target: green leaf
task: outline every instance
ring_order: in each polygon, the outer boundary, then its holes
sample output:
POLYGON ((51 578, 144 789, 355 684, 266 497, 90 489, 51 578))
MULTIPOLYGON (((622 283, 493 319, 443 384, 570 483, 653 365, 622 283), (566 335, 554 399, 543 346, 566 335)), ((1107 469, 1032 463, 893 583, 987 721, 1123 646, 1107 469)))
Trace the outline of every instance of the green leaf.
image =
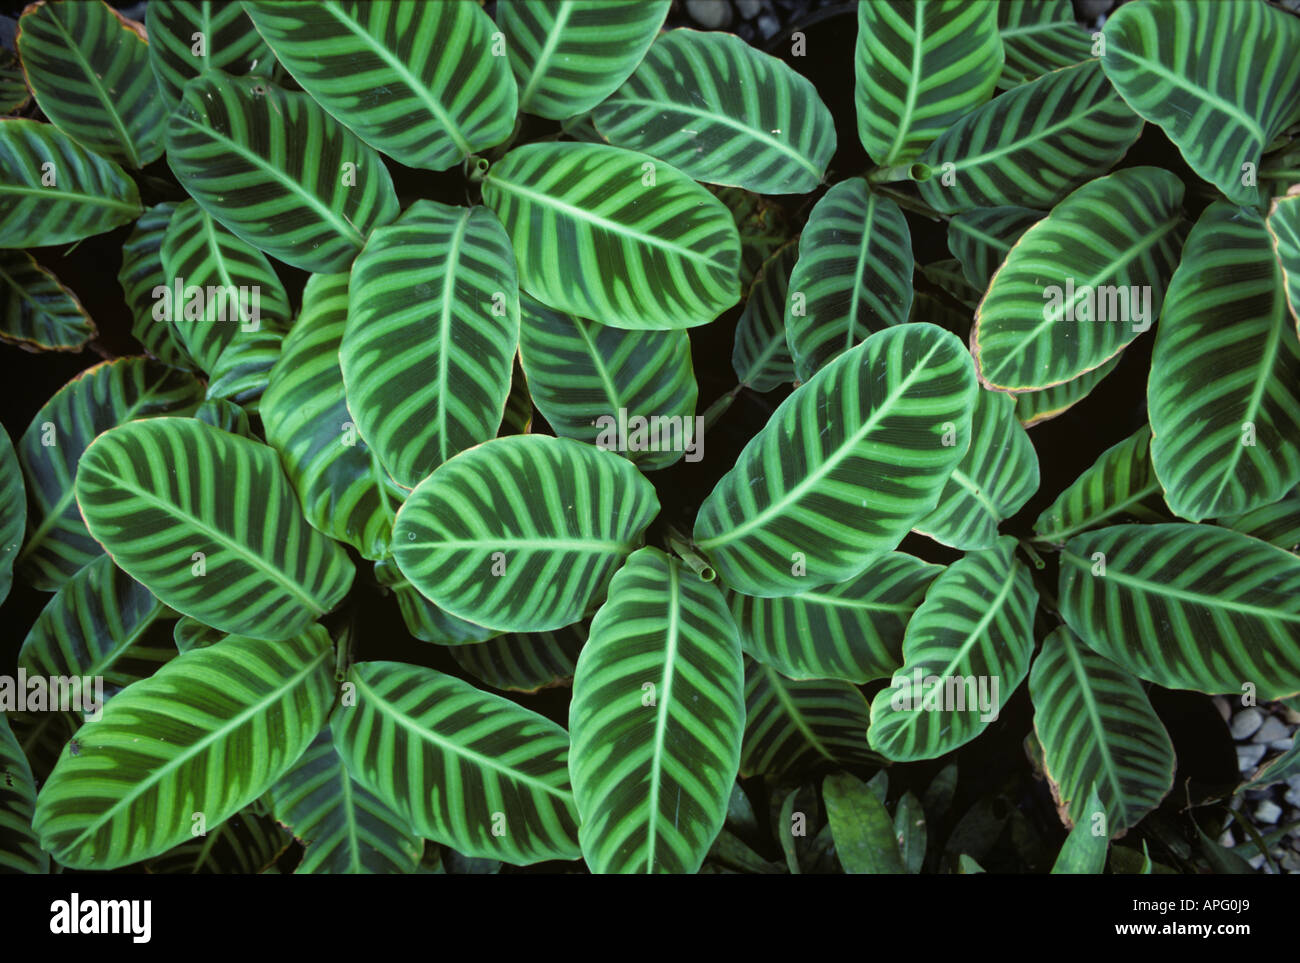
POLYGON ((904 662, 889 686, 873 698, 869 736, 872 748, 897 762, 936 758, 975 739, 998 714, 1027 674, 1034 643, 1032 628, 1038 593, 1027 568, 1015 555, 1016 540, 1005 535, 989 550, 970 553, 948 567, 931 585, 908 625, 903 645, 904 662))
POLYGON ((397 565, 421 594, 456 617, 502 631, 545 631, 578 621, 598 599, 613 572, 638 547, 643 531, 659 510, 654 488, 626 459, 572 440, 535 435, 520 435, 491 440, 450 459, 416 487, 397 514, 392 542, 397 565))
POLYGON ((503 142, 512 132, 517 106, 517 89, 504 57, 497 54, 492 22, 478 5, 457 3, 343 2, 335 0, 309 4, 260 0, 244 4, 247 12, 284 67, 313 99, 365 142, 407 166, 437 171, 448 170, 470 155, 503 142))
POLYGON ((83 146, 111 160, 133 168, 143 168, 163 154, 163 123, 166 111, 149 66, 148 44, 142 25, 126 18, 101 1, 80 3, 36 3, 27 7, 20 19, 17 47, 27 79, 43 113, 59 128, 83 146))
POLYGON ((335 747, 355 781, 375 795, 422 836, 436 840, 469 856, 525 865, 549 859, 578 859, 577 816, 568 773, 569 737, 559 725, 504 698, 479 691, 467 683, 427 668, 392 662, 365 662, 354 667, 348 678, 355 687, 355 705, 341 705, 333 721, 335 747))
POLYGON ((578 655, 588 635, 586 625, 576 624, 555 631, 523 634, 510 633, 475 644, 456 645, 448 649, 448 653, 465 670, 490 686, 502 690, 530 693, 546 688, 570 684, 574 674, 578 655))
POLYGON ((1014 87, 1054 70, 1079 63, 1092 57, 1092 42, 1087 32, 1076 24, 1071 0, 1003 0, 997 4, 999 31, 1005 55, 1005 63, 998 81, 998 87, 1014 87))
POLYGON ((259 408, 268 443, 276 449, 308 522, 324 534, 354 546, 366 559, 381 559, 389 553, 393 516, 407 493, 392 481, 360 434, 347 407, 339 353, 348 317, 348 274, 309 276, 302 297, 302 311, 284 342, 259 408))
POLYGON ((1039 468, 1036 450, 1015 415, 1015 400, 1004 394, 978 389, 972 419, 971 438, 962 461, 953 470, 940 496, 938 507, 915 524, 915 530, 951 547, 966 550, 989 548, 997 541, 999 524, 1016 513, 1039 488, 1039 468))
POLYGON ((291 835, 272 818, 256 811, 257 802, 241 810, 205 835, 192 837, 147 862, 144 869, 151 874, 174 874, 251 875, 267 872, 292 843, 291 835))
POLYGON ((133 420, 163 414, 185 415, 193 412, 203 397, 203 385, 188 374, 140 357, 102 363, 84 371, 58 391, 37 413, 17 445, 28 493, 28 535, 17 563, 26 581, 42 591, 53 591, 104 550, 88 533, 77 505, 73 488, 76 469, 86 447, 102 432, 133 420))
POLYGON ((823 796, 838 858, 846 874, 901 874, 905 872, 893 828, 893 823, 883 803, 875 797, 862 781, 846 773, 836 773, 826 777, 823 783, 823 796))
POLYGON ((790 277, 785 308, 785 330, 799 380, 804 383, 831 360, 871 334, 907 320, 912 301, 913 258, 910 233, 901 209, 891 199, 872 193, 860 177, 837 184, 814 206, 799 242, 799 258, 790 277))
POLYGON ((414 873, 419 863, 424 844, 407 823, 384 802, 353 779, 335 747, 332 726, 325 727, 293 766, 268 790, 268 800, 276 816, 305 847, 305 853, 295 872, 325 874, 414 873))
POLYGON ((103 554, 80 570, 47 602, 23 642, 17 661, 30 677, 79 677, 84 680, 83 709, 94 712, 88 680, 101 676, 108 695, 151 675, 177 653, 171 645, 153 645, 145 635, 153 624, 168 615, 168 609, 143 586, 117 567, 109 557, 103 554))
POLYGON ((216 643, 227 637, 227 633, 222 632, 188 616, 182 616, 175 624, 173 630, 173 640, 178 651, 184 653, 194 649, 203 648, 216 643))
POLYGON ((596 0, 561 0, 557 3, 539 3, 516 0, 498 0, 497 21, 504 36, 505 49, 519 87, 518 104, 519 110, 558 121, 589 111, 617 89, 638 66, 664 21, 670 5, 669 0, 596 0))
POLYGON ((1203 0, 1150 0, 1118 9, 1105 23, 1103 66, 1109 79, 1126 102, 1143 118, 1161 127, 1194 172, 1220 189, 1236 205, 1255 205, 1262 199, 1254 177, 1244 176, 1245 165, 1257 171, 1264 151, 1282 131, 1300 119, 1300 60, 1293 55, 1300 42, 1300 24, 1292 14, 1264 3, 1214 3, 1203 0))
POLYGON ((792 239, 788 215, 778 202, 739 188, 717 187, 710 189, 732 214, 740 238, 741 248, 741 260, 740 273, 742 292, 748 293, 760 268, 769 257, 792 239))
POLYGON ((858 768, 879 763, 881 758, 869 750, 866 734, 870 722, 869 705, 859 689, 851 684, 835 680, 794 680, 751 659, 745 665, 745 724, 740 770, 745 777, 764 776, 776 781, 846 767, 858 768))
POLYGON ((578 659, 568 721, 574 742, 569 763, 580 820, 579 837, 587 865, 596 873, 697 873, 724 823, 732 786, 738 772, 745 719, 743 665, 736 628, 719 590, 655 548, 636 552, 612 579, 608 599, 593 619, 590 636, 578 659))
POLYGON ((4 714, 0 712, 0 873, 45 874, 51 869, 49 855, 41 850, 32 823, 37 797, 37 792, 31 768, 4 714))
POLYGON ((1287 302, 1292 316, 1300 333, 1300 189, 1293 188, 1287 196, 1273 200, 1266 224, 1280 268, 1284 276, 1287 302))
POLYGON ((165 274, 161 253, 162 244, 168 227, 180 204, 173 201, 165 201, 147 208, 137 221, 123 246, 121 266, 117 275, 127 305, 132 313, 131 332, 152 356, 172 366, 184 368, 195 367, 186 352, 179 335, 171 325, 160 321, 155 315, 159 301, 154 295, 155 289, 168 287, 171 282, 165 274))
POLYGON ((902 664, 902 645, 906 624, 932 582, 942 569, 899 551, 881 556, 856 578, 782 598, 758 598, 733 592, 729 603, 741 633, 741 644, 747 654, 795 680, 840 679, 857 684, 888 677, 902 664))
POLYGON ((1169 517, 1161 496, 1161 488, 1152 469, 1149 456, 1151 433, 1148 426, 1144 425, 1130 436, 1109 448, 1040 514, 1033 526, 1037 539, 1060 546, 1078 532, 1123 519, 1143 521, 1166 521, 1169 517))
POLYGON ((15 113, 30 103, 31 97, 21 65, 16 56, 9 48, 0 52, 0 114, 6 115, 15 113))
POLYGON ((897 801, 893 823, 894 833, 905 872, 915 875, 920 873, 926 855, 927 841, 926 815, 919 801, 911 792, 905 792, 897 801))
POLYGON ((422 641, 452 646, 482 642, 499 634, 499 632, 453 616, 421 595, 404 575, 391 556, 375 562, 375 575, 380 585, 392 590, 396 598, 403 621, 412 636, 422 641))
POLYGON ((227 229, 193 201, 186 200, 172 213, 159 250, 163 271, 162 289, 151 292, 155 299, 155 323, 168 325, 186 352, 203 371, 213 376, 224 351, 231 345, 264 328, 287 330, 291 314, 287 294, 265 254, 227 229))
POLYGON ((968 439, 976 388, 968 352, 955 336, 927 323, 900 325, 875 334, 829 364, 810 382, 797 389, 781 405, 705 500, 695 520, 694 540, 730 588, 765 598, 796 595, 810 588, 850 579, 865 571, 878 556, 895 548, 913 525, 935 508, 943 486, 965 451, 964 444, 942 445, 941 435, 952 430, 959 442, 968 439), (840 412, 832 421, 823 417, 826 410, 840 412))
POLYGON ((207 394, 209 400, 224 400, 241 407, 250 413, 258 413, 260 398, 268 384, 271 371, 279 359, 283 337, 283 331, 268 327, 255 331, 241 332, 221 353, 210 375, 207 394))
POLYGON ((971 342, 981 380, 989 388, 1011 391, 1037 390, 1068 381, 1103 364, 1154 323, 1168 279, 1172 276, 1186 229, 1180 211, 1184 187, 1174 175, 1156 168, 1135 166, 1092 181, 1074 191, 1020 238, 992 280, 977 314, 971 342))
POLYGON ((660 34, 631 78, 594 111, 595 127, 612 144, 648 154, 705 183, 736 186, 764 194, 809 193, 821 183, 837 143, 833 119, 812 83, 785 64, 732 34, 679 29, 660 34))
POLYGON ((633 329, 669 329, 705 324, 739 300, 739 238, 730 213, 712 194, 670 166, 642 154, 604 145, 553 142, 532 144, 513 150, 489 170, 483 182, 483 201, 499 215, 513 243, 521 289, 549 306, 604 324, 633 329))
POLYGON ((152 0, 146 8, 150 65, 168 110, 174 109, 180 102, 185 84, 192 78, 208 71, 219 70, 231 75, 257 74, 269 78, 277 62, 239 3, 220 0, 152 0))
POLYGON ((1171 511, 1191 521, 1244 512, 1275 502, 1300 481, 1300 344, 1287 306, 1284 278, 1274 259, 1263 216, 1218 201, 1206 209, 1188 237, 1181 262, 1169 285, 1153 351, 1147 395, 1152 435, 1151 460, 1171 511))
POLYGON ((0 424, 0 603, 4 602, 11 589, 14 563, 22 547, 27 519, 27 499, 21 466, 15 449, 7 431, 0 424))
POLYGON ((1046 774, 1062 819, 1067 827, 1089 822, 1096 808, 1089 808, 1090 802, 1100 802, 1110 835, 1118 835, 1137 824, 1147 813, 1155 809, 1173 786, 1175 767, 1174 748, 1140 683, 1114 663, 1086 648, 1067 626, 1059 627, 1047 637, 1029 675, 1029 692, 1035 708, 1034 729, 1043 744, 1046 774), (1086 796, 1091 788, 1096 795, 1092 801, 1086 796))
MULTIPOLYGON (((681 460, 689 442, 692 447, 700 445, 700 430, 695 415, 698 390, 692 368, 690 338, 686 331, 633 331, 599 324, 550 308, 524 294, 520 300, 522 316, 519 353, 533 401, 557 435, 617 450, 620 440, 627 441, 623 454, 644 471, 663 469, 681 460), (630 419, 643 418, 647 428, 638 434, 630 419), (628 423, 627 439, 620 439, 619 425, 628 423)), ((700 456, 687 453, 687 461, 698 461, 700 456)))
POLYGON ((763 394, 796 379, 793 360, 789 352, 784 323, 784 314, 790 279, 799 255, 798 244, 792 241, 782 246, 763 263, 755 277, 736 329, 732 358, 732 366, 741 384, 763 394))
POLYGON ((1081 185, 1112 168, 1138 138, 1144 124, 1112 89, 1097 61, 1090 61, 1052 72, 998 96, 984 106, 965 115, 931 145, 920 160, 932 173, 918 185, 922 199, 934 209, 945 213, 1006 205, 1046 210, 1081 185))
POLYGON ((966 3, 959 0, 903 0, 892 4, 864 3, 858 5, 858 31, 855 52, 855 96, 859 137, 869 157, 883 169, 899 166, 918 158, 927 146, 961 117, 990 98, 1003 65, 1002 45, 998 35, 997 5, 986 3, 966 3))
POLYGON ((1294 553, 1300 550, 1300 489, 1290 492, 1277 502, 1239 515, 1224 516, 1216 519, 1217 523, 1294 553))
POLYGON ((1068 836, 1051 870, 1051 874, 1079 874, 1100 875, 1103 871, 1107 854, 1108 832, 1096 833, 1094 820, 1099 817, 1104 820, 1105 812, 1094 785, 1090 790, 1083 808, 1082 816, 1068 836))
POLYGON ((1107 362, 1070 380, 1040 390, 1015 393, 1017 418, 1026 429, 1058 416, 1088 396, 1098 383, 1118 365, 1122 355, 1116 355, 1107 362))
POLYGON ((24 119, 0 120, 0 249, 52 246, 107 232, 138 217, 142 210, 137 186, 118 165, 87 151, 52 125, 24 119))
POLYGON ((174 174, 192 198, 231 232, 271 256, 306 271, 327 273, 346 270, 373 228, 394 220, 399 210, 391 178, 379 155, 332 118, 306 94, 286 91, 259 77, 232 77, 214 69, 187 82, 181 103, 169 118, 167 128, 167 160, 174 174))
POLYGON ((80 748, 66 751, 38 796, 34 826, 44 849, 69 868, 107 870, 154 856, 189 838, 199 813, 206 828, 213 828, 262 794, 297 759, 323 725, 333 697, 333 648, 323 627, 314 627, 306 633, 273 646, 240 636, 175 658, 151 677, 130 686, 107 703, 100 719, 83 725, 75 737, 80 748))
POLYGON ((1118 525, 1078 535, 1069 541, 1061 555, 1059 594, 1061 616, 1089 647, 1140 678, 1170 688, 1191 689, 1212 694, 1241 694, 1243 684, 1252 683, 1261 702, 1300 693, 1300 558, 1237 532, 1213 526, 1172 523, 1148 525, 1118 525))
POLYGON ((296 636, 339 603, 350 587, 355 570, 341 547, 307 525, 272 448, 190 419, 158 418, 128 423, 101 435, 84 451, 76 476, 76 500, 92 534, 126 572, 149 588, 162 602, 219 630, 274 641, 296 636), (249 503, 248 492, 258 492, 256 502, 249 503))
POLYGON ((1016 206, 997 206, 989 208, 978 208, 953 216, 949 222, 947 234, 948 247, 960 263, 965 277, 974 288, 985 293, 992 278, 1012 248, 1026 230, 1045 216, 1042 212, 1016 206))
POLYGON ((497 435, 511 385, 512 365, 519 338, 518 288, 509 240, 493 213, 485 207, 454 207, 420 199, 393 224, 377 230, 355 262, 349 292, 348 317, 339 354, 350 410, 375 454, 398 484, 410 489, 455 454, 497 435))
POLYGON ((80 351, 97 333, 97 329, 76 295, 25 251, 0 251, 0 341, 16 344, 28 350, 49 350, 80 351))

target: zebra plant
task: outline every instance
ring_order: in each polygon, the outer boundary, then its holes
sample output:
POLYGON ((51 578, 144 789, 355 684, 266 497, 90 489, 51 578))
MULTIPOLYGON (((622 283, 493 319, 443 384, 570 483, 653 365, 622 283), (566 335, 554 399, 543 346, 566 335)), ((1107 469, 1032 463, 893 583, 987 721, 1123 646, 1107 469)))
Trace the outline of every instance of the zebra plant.
MULTIPOLYGON (((0 431, 0 597, 50 593, 15 657, 25 677, 103 681, 103 704, 36 704, 5 678, 0 866, 31 872, 141 867, 162 871, 434 872, 536 864, 601 872, 978 872, 970 850, 940 837, 958 770, 946 767, 919 800, 905 764, 948 757, 989 733, 1024 683, 1034 714, 1024 730, 1057 822, 1058 872, 1099 872, 1173 787, 1175 747, 1150 699, 1152 686, 1278 701, 1300 693, 1300 151, 1300 18, 1260 0, 1134 0, 1092 34, 1073 23, 1069 0, 863 2, 844 117, 800 71, 811 37, 793 33, 783 60, 726 33, 664 28, 670 0, 461 3, 152 0, 140 25, 105 4, 38 2, 21 15, 15 61, 0 65, 0 338, 31 351, 98 349, 104 356, 39 407, 15 445, 0 431), (1084 402, 1122 364, 1143 364, 1152 341, 1143 424, 1061 491, 1042 491, 1034 428, 1084 402), (28 251, 84 241, 114 264, 136 352, 117 357, 74 292, 28 251), (734 328, 734 385, 697 416, 697 370, 704 326, 734 328), (363 605, 376 598, 412 637, 396 661, 363 605), (837 122, 858 137, 868 168, 838 171, 837 122), (745 433, 736 455, 705 455, 703 432, 745 433), (953 258, 917 265, 939 224, 953 258), (756 432, 736 418, 740 396, 766 411, 756 432)), ((1295 773, 1295 753, 1264 766, 1254 786, 1295 773)))

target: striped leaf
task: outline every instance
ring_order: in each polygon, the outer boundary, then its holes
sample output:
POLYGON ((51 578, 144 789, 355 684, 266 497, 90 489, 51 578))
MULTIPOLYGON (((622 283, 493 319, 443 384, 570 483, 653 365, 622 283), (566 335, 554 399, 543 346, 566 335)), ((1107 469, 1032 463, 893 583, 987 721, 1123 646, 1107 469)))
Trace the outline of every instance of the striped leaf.
POLYGON ((1118 365, 1122 355, 1118 355, 1101 365, 1070 380, 1041 390, 1016 393, 1016 415, 1024 427, 1029 428, 1058 416, 1088 396, 1098 383, 1118 365))
POLYGON ((846 351, 872 333, 907 321, 912 301, 913 258, 910 233, 901 209, 890 199, 870 192, 864 179, 855 178, 837 184, 815 204, 799 241, 799 258, 790 276, 783 320, 798 379, 804 383, 833 358, 846 351))
POLYGON ((207 647, 228 637, 227 633, 222 632, 188 616, 183 616, 174 623, 173 632, 173 641, 178 651, 184 653, 194 649, 207 647))
POLYGON ((938 758, 976 738, 996 717, 1029 671, 1034 642, 1032 625, 1039 595, 1026 566, 1015 557, 1016 540, 1005 535, 989 550, 969 553, 937 577, 909 623, 903 644, 904 662, 888 686, 876 695, 871 705, 870 747, 896 762, 938 758))
POLYGON ((737 629, 719 590, 655 548, 636 552, 612 579, 608 599, 593 619, 590 636, 578 659, 568 720, 573 742, 569 763, 580 820, 579 837, 586 864, 596 873, 697 873, 726 818, 732 786, 738 771, 745 720, 743 664, 737 629))
POLYGON ((513 150, 489 170, 483 182, 483 201, 499 215, 513 243, 521 289, 549 306, 604 324, 633 329, 669 329, 705 324, 739 300, 739 239, 730 212, 708 191, 668 165, 638 153, 604 145, 553 142, 532 144, 513 150))
POLYGON ((413 873, 419 863, 424 844, 407 823, 384 802, 353 779, 334 745, 333 726, 322 730, 298 760, 268 792, 267 797, 278 821, 289 828, 306 849, 296 873, 335 874, 413 873))
POLYGON ((732 590, 762 597, 791 596, 816 586, 847 580, 867 570, 874 558, 895 548, 912 526, 936 507, 940 492, 965 451, 976 390, 969 354, 955 336, 929 324, 905 324, 877 333, 827 366, 813 381, 798 388, 781 405, 702 504, 696 519, 693 539, 732 590), (951 431, 958 444, 944 446, 941 436, 951 431), (828 409, 839 413, 832 421, 823 416, 828 409))
POLYGON ((91 532, 121 567, 169 606, 223 631, 269 640, 287 639, 304 631, 314 619, 330 611, 348 591, 355 571, 341 547, 307 525, 272 448, 189 419, 168 417, 132 422, 102 434, 86 449, 77 472, 76 500, 91 532))
POLYGON ((1284 277, 1287 303, 1300 334, 1300 189, 1293 187, 1286 197, 1273 199, 1266 224, 1279 265, 1284 277))
POLYGON ((1105 22, 1103 67, 1114 88, 1139 115, 1162 128, 1194 172, 1220 189, 1236 205, 1256 205, 1261 199, 1255 176, 1264 151, 1282 131, 1300 119, 1300 61, 1292 55, 1300 43, 1300 23, 1292 14, 1264 3, 1220 3, 1203 0, 1150 0, 1119 9, 1105 22))
POLYGON ((142 210, 136 185, 117 164, 87 151, 53 125, 22 119, 0 119, 0 249, 52 246, 107 232, 138 217, 142 210))
POLYGON ((1225 516, 1215 520, 1220 524, 1293 553, 1300 551, 1300 488, 1290 492, 1277 502, 1242 514, 1225 516))
POLYGON ((1241 694, 1246 683, 1253 685, 1260 702, 1300 694, 1300 558, 1266 543, 1218 526, 1173 523, 1148 525, 1116 525, 1072 537, 1060 557, 1059 613, 1090 648, 1138 677, 1169 688, 1192 689, 1213 694, 1241 694))
MULTIPOLYGON (((623 454, 645 471, 665 468, 680 460, 689 440, 692 446, 700 444, 695 415, 698 390, 691 362, 690 338, 686 331, 635 331, 601 325, 548 307, 524 294, 520 300, 522 316, 519 351, 532 400, 557 435, 620 450, 618 426, 634 417, 644 420, 647 428, 638 435, 629 429, 623 454)), ((700 460, 688 454, 687 460, 700 460)))
POLYGON ((311 4, 259 0, 244 7, 282 64, 312 98, 365 142, 407 166, 439 171, 454 167, 470 155, 501 143, 511 135, 517 108, 517 90, 504 56, 500 56, 491 20, 477 4, 448 3, 352 2, 333 0, 311 4))
POLYGON ((663 23, 670 5, 669 0, 561 0, 551 3, 538 3, 527 0, 498 0, 497 21, 504 36, 506 51, 519 88, 518 106, 521 111, 556 120, 586 113, 617 90, 642 60, 663 23))
POLYGON ((80 351, 97 333, 95 325, 75 294, 25 251, 0 251, 0 341, 18 345, 28 350, 55 350, 80 351))
POLYGON ((50 3, 41 0, 26 7, 19 22, 17 47, 26 77, 41 110, 56 126, 84 147, 125 166, 142 169, 163 154, 163 124, 167 110, 150 71, 148 45, 143 26, 124 17, 101 0, 79 3, 50 3))
POLYGON ((174 109, 180 102, 185 84, 196 76, 216 69, 231 75, 257 74, 269 78, 276 65, 274 56, 247 16, 241 4, 232 0, 152 0, 146 8, 146 24, 148 29, 150 66, 168 110, 174 109))
POLYGON ((193 416, 196 420, 230 433, 236 434, 255 441, 261 441, 260 437, 251 428, 248 412, 236 404, 226 399, 209 397, 198 407, 193 416))
POLYGON ((998 83, 998 87, 1014 87, 1057 69, 1079 63, 1093 56, 1093 43, 1087 32, 1076 24, 1071 0, 1004 0, 998 3, 998 28, 1005 55, 1005 61, 998 83))
POLYGON ((430 669, 391 662, 367 662, 353 667, 348 680, 355 688, 355 705, 341 704, 332 723, 335 747, 355 782, 370 791, 420 835, 444 844, 470 857, 501 860, 516 865, 578 857, 577 818, 568 772, 569 737, 561 726, 507 700, 430 669))
POLYGON ((1145 425, 1131 435, 1108 449, 1039 515, 1034 525, 1036 539, 1060 546, 1080 532, 1103 525, 1129 519, 1145 522, 1164 521, 1170 518, 1162 497, 1159 483, 1152 469, 1149 454, 1151 435, 1149 427, 1145 425))
POLYGON ((1118 666, 1087 648, 1067 627, 1061 626, 1047 637, 1029 675, 1029 692, 1035 708, 1034 727, 1044 749, 1046 774, 1065 827, 1088 822, 1091 814, 1086 808, 1088 788, 1095 784, 1106 815, 1106 827, 1111 836, 1121 835, 1157 806, 1172 787, 1175 768, 1174 749, 1141 684, 1118 666))
POLYGON ((99 364, 81 373, 56 393, 37 413, 17 445, 28 492, 28 534, 18 562, 25 581, 44 591, 54 591, 79 569, 102 553, 102 547, 90 536, 77 505, 73 487, 78 464, 88 445, 102 432, 135 419, 164 414, 184 415, 193 412, 203 398, 203 385, 187 373, 141 358, 127 358, 99 364))
POLYGON ((846 874, 885 874, 896 875, 905 873, 891 818, 882 799, 877 797, 866 783, 847 773, 836 773, 826 777, 822 785, 829 826, 834 839, 836 854, 846 874))
POLYGON ((784 316, 791 276, 799 256, 797 242, 791 241, 780 248, 765 261, 758 271, 736 329, 732 358, 732 366, 741 384, 755 391, 767 392, 795 380, 796 375, 786 336, 784 316))
POLYGON ((492 212, 485 207, 452 207, 421 199, 411 206, 395 223, 376 231, 355 263, 349 290, 349 310, 339 354, 350 410, 363 437, 397 483, 410 489, 453 455, 497 435, 511 383, 512 365, 519 338, 518 286, 508 237, 492 212))
POLYGON ((449 648, 448 653, 467 672, 496 689, 529 693, 545 688, 570 684, 573 677, 579 653, 588 635, 587 627, 580 623, 551 632, 502 635, 477 644, 459 645, 449 648))
POLYGON ((324 534, 353 546, 367 559, 379 559, 388 554, 393 518, 406 493, 390 479, 372 450, 360 436, 347 407, 339 353, 348 317, 348 274, 309 276, 302 297, 302 311, 284 341, 259 408, 268 443, 276 449, 308 522, 324 534))
POLYGON ((610 144, 640 151, 667 162, 690 177, 707 183, 736 186, 764 194, 809 193, 821 183, 837 143, 833 119, 812 83, 784 63, 731 34, 678 29, 660 35, 630 79, 594 111, 595 126, 610 144))
POLYGON ((30 765, 11 729, 6 714, 0 713, 0 832, 0 873, 45 874, 51 869, 49 855, 41 850, 32 823, 37 797, 36 785, 30 765))
POLYGON ((947 240, 949 249, 960 263, 966 280, 981 293, 985 292, 993 276, 1004 261, 1012 248, 1026 230, 1045 216, 1042 212, 1015 206, 998 206, 989 208, 978 208, 953 216, 948 223, 947 240))
POLYGON ((149 874, 253 875, 267 872, 292 843, 292 836, 272 818, 256 811, 258 803, 246 807, 203 836, 192 837, 147 862, 144 867, 149 874))
POLYGON ((795 681, 770 667, 748 659, 745 668, 745 725, 740 771, 745 777, 764 776, 773 781, 818 774, 828 769, 857 768, 881 761, 868 747, 866 733, 870 722, 869 705, 857 687, 837 680, 795 681))
POLYGON ((938 507, 915 525, 915 530, 951 547, 963 550, 991 548, 997 540, 999 523, 1013 516, 1038 490, 1040 477, 1037 453, 1027 434, 1016 418, 1014 399, 1004 394, 979 389, 973 411, 970 442, 963 459, 952 472, 940 496, 938 507))
POLYGON ((922 199, 935 210, 947 213, 1005 205, 1048 209, 1076 188, 1113 167, 1140 135, 1144 123, 1114 91, 1097 62, 1090 61, 1051 72, 1005 93, 956 122, 920 158, 931 174, 918 185, 922 199))
POLYGON ((131 331, 151 356, 175 367, 193 367, 179 336, 170 325, 158 322, 154 315, 158 300, 154 295, 156 289, 170 286, 162 265, 161 248, 169 224, 180 204, 173 201, 165 201, 147 208, 137 221, 123 246, 121 265, 117 277, 125 296, 125 301, 132 314, 131 331))
POLYGON ((418 640, 451 646, 478 643, 499 635, 498 631, 453 616, 421 595, 401 571, 391 556, 376 562, 374 571, 379 584, 392 591, 395 597, 404 623, 409 633, 418 640))
POLYGON ((731 609, 740 630, 742 647, 749 656, 795 680, 837 679, 858 683, 889 677, 902 663, 902 645, 906 624, 941 568, 898 551, 880 557, 859 577, 785 598, 762 599, 736 593, 730 596, 731 609))
POLYGON ((8 48, 0 53, 0 114, 6 115, 16 113, 30 103, 31 97, 21 65, 14 53, 8 48))
MULTIPOLYGON (((22 643, 17 663, 31 677, 78 677, 86 681, 101 676, 105 698, 139 680, 150 676, 177 653, 169 642, 159 645, 145 633, 169 612, 146 588, 117 567, 108 556, 102 555, 79 571, 48 601, 22 643)), ((84 701, 91 695, 83 689, 83 707, 93 711, 84 701)))
POLYGON ((69 868, 107 870, 154 856, 190 838, 199 820, 209 831, 266 791, 295 762, 324 723, 334 694, 332 645, 324 628, 319 627, 270 647, 261 641, 233 636, 213 646, 178 656, 150 678, 136 683, 108 702, 99 720, 86 723, 76 734, 80 750, 67 749, 38 796, 34 826, 43 847, 69 868))
POLYGON ((150 293, 155 297, 154 322, 170 326, 186 352, 204 372, 213 375, 224 350, 245 336, 264 329, 287 329, 291 314, 287 294, 265 254, 233 233, 193 201, 186 200, 172 214, 159 251, 163 269, 162 289, 150 293))
POLYGON ((0 604, 5 601, 12 585, 14 563, 22 547, 27 518, 27 500, 22 470, 16 451, 6 429, 0 424, 0 604))
POLYGON ((1086 817, 1077 822, 1065 841, 1051 870, 1051 874, 1101 875, 1104 870, 1108 846, 1109 830, 1105 833, 1096 832, 1098 818, 1104 818, 1105 811, 1095 786, 1089 786, 1083 810, 1086 817))
POLYGON ((981 381, 992 389, 1013 391, 1036 390, 1068 381, 1103 364, 1154 323, 1169 278, 1173 273, 1187 227, 1180 214, 1184 187, 1174 175, 1156 168, 1135 166, 1092 181, 1074 191, 1019 239, 996 274, 978 310, 971 341, 981 381))
POLYGON ((259 77, 233 77, 213 69, 187 82, 180 105, 169 117, 167 128, 167 162, 189 195, 234 234, 273 257, 305 271, 328 273, 347 269, 373 228, 395 219, 399 207, 389 174, 379 155, 331 117, 306 94, 286 91, 259 77))
POLYGON ((1284 277, 1274 258, 1263 216, 1220 201, 1207 208, 1188 237, 1180 264, 1169 285, 1153 351, 1147 397, 1152 435, 1151 460, 1171 511, 1191 521, 1248 511, 1276 501, 1300 481, 1300 347, 1287 305, 1284 277))
POLYGON ((534 407, 526 377, 517 354, 512 369, 511 387, 507 398, 501 426, 498 433, 500 437, 511 434, 526 434, 532 432, 534 407))
POLYGON ((270 373, 279 359, 284 333, 273 328, 261 328, 252 332, 241 332, 237 338, 222 351, 210 375, 207 394, 208 400, 225 400, 255 414, 259 409, 260 399, 268 384, 270 373))
POLYGON ((967 3, 960 0, 901 0, 892 4, 866 3, 858 4, 858 31, 855 52, 855 97, 859 137, 869 157, 882 168, 895 168, 917 159, 929 144, 965 114, 990 99, 1003 65, 1002 44, 998 34, 997 5, 988 3, 967 3))
POLYGON ((414 490, 397 514, 393 537, 394 555, 400 569, 422 595, 454 616, 500 631, 547 631, 579 621, 601 595, 615 569, 639 546, 643 531, 658 512, 658 500, 651 485, 627 460, 573 440, 535 435, 517 435, 488 441, 445 462, 414 490))

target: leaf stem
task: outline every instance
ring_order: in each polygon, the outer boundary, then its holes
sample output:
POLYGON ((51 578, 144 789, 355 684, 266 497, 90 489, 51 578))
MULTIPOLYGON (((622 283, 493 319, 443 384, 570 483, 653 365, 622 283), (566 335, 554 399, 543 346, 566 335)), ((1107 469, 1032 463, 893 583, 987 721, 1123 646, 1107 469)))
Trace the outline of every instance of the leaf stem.
POLYGON ((735 398, 744 387, 743 383, 737 385, 731 390, 714 401, 703 415, 703 428, 707 430, 729 409, 735 398))
POLYGON ((674 526, 669 526, 665 536, 669 546, 693 572, 704 581, 709 582, 715 580, 716 574, 703 558, 694 551, 689 539, 674 526))

